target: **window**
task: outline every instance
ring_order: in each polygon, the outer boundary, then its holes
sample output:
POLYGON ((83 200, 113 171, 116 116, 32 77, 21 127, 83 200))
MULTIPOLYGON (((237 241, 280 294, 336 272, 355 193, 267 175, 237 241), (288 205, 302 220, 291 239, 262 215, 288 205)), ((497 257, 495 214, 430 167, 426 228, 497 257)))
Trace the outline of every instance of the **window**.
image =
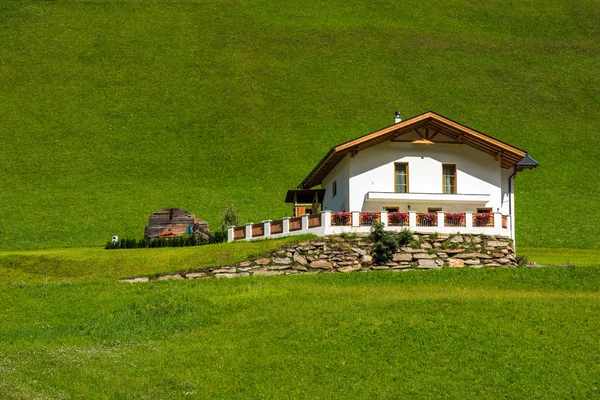
POLYGON ((337 182, 335 179, 332 184, 332 197, 335 197, 337 194, 337 182))
POLYGON ((448 194, 456 194, 456 165, 452 164, 443 164, 443 193, 448 194))
POLYGON ((399 212, 399 207, 384 207, 384 211, 386 211, 390 213, 393 212, 399 212))
POLYGON ((428 211, 426 212, 431 213, 435 213, 443 210, 441 209, 443 208, 435 207, 437 208, 429 207, 428 206, 428 211))
POLYGON ((492 212, 492 208, 477 208, 477 213, 486 213, 491 214, 492 212))
POLYGON ((408 182, 408 164, 404 163, 395 163, 395 193, 408 193, 409 189, 408 182))

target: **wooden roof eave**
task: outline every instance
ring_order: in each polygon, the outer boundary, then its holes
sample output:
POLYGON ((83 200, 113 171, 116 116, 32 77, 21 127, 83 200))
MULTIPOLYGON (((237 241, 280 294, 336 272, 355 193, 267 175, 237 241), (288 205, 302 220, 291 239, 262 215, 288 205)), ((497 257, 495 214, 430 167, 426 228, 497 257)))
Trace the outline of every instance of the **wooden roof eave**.
POLYGON ((436 128, 439 132, 455 139, 462 135, 462 143, 494 156, 501 154, 501 168, 511 168, 528 153, 524 150, 506 143, 431 111, 422 114, 343 143, 331 148, 323 158, 298 187, 303 188, 311 188, 321 183, 322 180, 346 154, 352 151, 359 151, 395 138, 400 133, 405 133, 421 126, 425 123, 431 127, 436 128), (332 164, 331 168, 325 168, 332 164))

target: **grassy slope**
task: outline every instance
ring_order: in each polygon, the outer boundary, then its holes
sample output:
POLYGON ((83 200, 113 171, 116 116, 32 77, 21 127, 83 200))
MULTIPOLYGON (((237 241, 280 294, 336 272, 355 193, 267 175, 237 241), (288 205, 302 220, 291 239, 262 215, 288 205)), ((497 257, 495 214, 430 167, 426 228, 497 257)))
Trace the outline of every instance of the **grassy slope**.
MULTIPOLYGON (((226 265, 267 253, 285 244, 305 240, 308 236, 296 236, 283 239, 181 248, 115 250, 108 251, 100 248, 81 248, 28 251, 8 251, 0 252, 0 283, 81 283, 93 281, 115 281, 119 279, 140 276, 150 276, 169 273, 182 273, 198 270, 210 266, 226 265)), ((519 248, 519 254, 526 256, 528 260, 541 265, 561 265, 600 266, 600 250, 519 248)))
POLYGON ((52 398, 326 398, 454 398, 469 399, 494 398, 564 399, 597 397, 599 388, 600 292, 600 268, 567 268, 492 270, 471 269, 400 273, 369 273, 193 281, 141 284, 97 283, 50 285, 0 285, 0 390, 7 399, 52 398))
POLYGON ((167 206, 181 206, 216 225, 226 204, 235 203, 246 221, 280 217, 290 210, 282 202, 285 190, 296 186, 331 146, 389 124, 396 108, 406 117, 431 109, 528 150, 542 165, 541 169, 517 176, 518 240, 521 246, 599 248, 598 231, 600 210, 598 110, 600 81, 598 20, 600 11, 597 1, 487 2, 480 4, 463 1, 409 1, 401 3, 342 1, 317 2, 211 1, 147 2, 106 0, 57 2, 22 0, 7 0, 0 2, 0 249, 42 248, 101 245, 111 234, 139 237, 150 213, 167 206))
POLYGON ((150 276, 171 273, 183 273, 208 267, 231 264, 268 253, 286 244, 301 241, 313 236, 310 235, 300 235, 282 239, 218 244, 195 247, 148 249, 106 250, 99 248, 83 248, 28 251, 0 252, 0 283, 65 283, 99 281, 115 281, 119 279, 140 276, 150 276))

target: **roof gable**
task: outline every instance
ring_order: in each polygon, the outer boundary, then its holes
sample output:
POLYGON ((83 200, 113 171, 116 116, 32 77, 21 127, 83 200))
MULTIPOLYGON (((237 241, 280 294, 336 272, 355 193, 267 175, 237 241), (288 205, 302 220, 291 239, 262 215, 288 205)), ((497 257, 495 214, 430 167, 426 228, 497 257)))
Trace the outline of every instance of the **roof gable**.
POLYGON ((323 178, 348 154, 355 154, 360 151, 386 141, 407 142, 413 143, 417 139, 422 144, 450 143, 465 144, 496 157, 500 161, 502 168, 511 168, 527 156, 527 151, 506 143, 433 112, 427 112, 333 147, 302 182, 298 187, 303 188, 310 188, 320 184, 323 178))

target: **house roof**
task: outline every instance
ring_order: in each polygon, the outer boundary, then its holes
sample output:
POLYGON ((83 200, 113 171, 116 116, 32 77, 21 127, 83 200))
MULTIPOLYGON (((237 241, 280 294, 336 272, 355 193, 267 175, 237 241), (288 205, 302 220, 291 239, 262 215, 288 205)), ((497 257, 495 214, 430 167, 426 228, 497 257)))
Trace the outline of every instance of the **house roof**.
POLYGON ((531 169, 536 167, 540 164, 530 156, 527 154, 523 159, 519 161, 516 165, 518 171, 521 171, 525 169, 531 169))
POLYGON ((360 151, 386 141, 409 142, 415 142, 402 139, 404 135, 411 134, 421 138, 416 142, 424 144, 447 143, 466 144, 496 157, 500 162, 502 168, 511 168, 521 161, 525 163, 522 168, 533 168, 540 165, 528 155, 526 151, 485 134, 431 111, 424 113, 333 147, 302 182, 298 188, 306 189, 319 185, 324 177, 348 154, 355 154, 360 151), (435 139, 438 134, 450 140, 440 141, 435 139))

